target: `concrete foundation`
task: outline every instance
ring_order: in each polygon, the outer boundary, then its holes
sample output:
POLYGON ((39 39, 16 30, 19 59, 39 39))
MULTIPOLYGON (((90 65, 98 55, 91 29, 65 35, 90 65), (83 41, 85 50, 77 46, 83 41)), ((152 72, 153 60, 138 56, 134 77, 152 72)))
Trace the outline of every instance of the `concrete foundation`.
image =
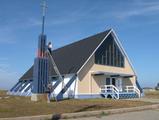
POLYGON ((48 94, 46 93, 44 94, 32 94, 31 99, 31 101, 36 101, 34 102, 40 101, 49 102, 48 94))

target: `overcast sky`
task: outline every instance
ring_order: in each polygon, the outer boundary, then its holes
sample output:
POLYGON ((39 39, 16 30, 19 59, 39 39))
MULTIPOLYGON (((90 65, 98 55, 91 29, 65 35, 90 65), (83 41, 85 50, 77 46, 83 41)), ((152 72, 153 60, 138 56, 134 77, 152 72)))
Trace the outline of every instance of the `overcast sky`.
MULTIPOLYGON (((48 4, 46 26, 46 33, 49 41, 52 41, 54 48, 57 48, 86 37, 106 30, 106 29, 113 28, 117 34, 124 47, 133 63, 138 75, 138 79, 142 86, 155 86, 158 81, 159 83, 159 14, 159 0, 91 0, 48 0, 48 4)), ((41 0, 0 0, 0 89, 9 89, 12 85, 16 83, 20 77, 24 74, 33 63, 34 58, 36 54, 37 44, 38 40, 38 36, 41 31, 41 10, 40 6, 41 0)))

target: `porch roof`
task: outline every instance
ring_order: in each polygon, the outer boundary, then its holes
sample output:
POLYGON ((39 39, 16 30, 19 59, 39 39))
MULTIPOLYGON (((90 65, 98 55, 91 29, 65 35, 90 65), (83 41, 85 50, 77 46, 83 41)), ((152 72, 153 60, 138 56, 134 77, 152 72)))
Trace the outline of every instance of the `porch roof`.
POLYGON ((95 71, 91 73, 91 74, 95 76, 102 75, 107 75, 111 77, 122 77, 127 78, 135 76, 134 74, 122 73, 109 72, 99 71, 95 71))

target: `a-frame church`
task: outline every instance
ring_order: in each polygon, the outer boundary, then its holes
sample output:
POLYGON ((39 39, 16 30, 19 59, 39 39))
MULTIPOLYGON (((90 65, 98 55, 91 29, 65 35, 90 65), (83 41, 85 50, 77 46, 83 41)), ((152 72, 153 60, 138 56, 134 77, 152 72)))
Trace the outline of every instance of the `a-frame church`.
MULTIPOLYGON (((128 57, 116 34, 113 29, 111 29, 86 38, 62 47, 52 51, 52 55, 59 70, 64 80, 64 87, 62 87, 62 82, 59 82, 58 78, 50 62, 49 65, 49 80, 54 87, 54 91, 50 94, 58 99, 69 98, 83 99, 88 98, 107 98, 120 99, 135 98, 139 98, 141 94, 142 90, 137 80, 137 76, 131 62, 128 57)), ((33 74, 33 65, 19 80, 17 84, 7 93, 12 95, 27 96, 32 96, 33 74)))

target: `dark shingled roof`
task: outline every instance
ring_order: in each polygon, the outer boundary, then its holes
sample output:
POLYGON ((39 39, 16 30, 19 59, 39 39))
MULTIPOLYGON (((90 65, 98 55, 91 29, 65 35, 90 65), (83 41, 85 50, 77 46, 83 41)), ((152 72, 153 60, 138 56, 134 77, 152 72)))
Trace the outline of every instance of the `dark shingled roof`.
MULTIPOLYGON (((77 72, 82 66, 93 52, 102 41, 106 35, 111 31, 109 30, 102 32, 84 39, 70 44, 52 51, 52 54, 58 68, 61 74, 66 74, 77 73, 77 72)), ((20 79, 20 80, 31 79, 32 79, 33 75, 33 65, 20 79)), ((49 68, 49 75, 56 75, 56 74, 53 69, 53 68, 50 63, 49 68)))

